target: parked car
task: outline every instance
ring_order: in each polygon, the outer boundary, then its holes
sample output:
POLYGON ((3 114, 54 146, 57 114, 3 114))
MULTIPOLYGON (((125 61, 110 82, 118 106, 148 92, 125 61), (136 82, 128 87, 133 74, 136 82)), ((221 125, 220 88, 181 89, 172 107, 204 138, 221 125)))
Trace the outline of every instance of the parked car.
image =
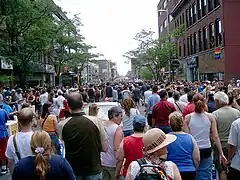
MULTIPOLYGON (((108 120, 108 110, 112 108, 113 107, 117 106, 121 107, 121 104, 117 102, 95 102, 97 103, 93 103, 96 104, 99 108, 99 109, 97 117, 99 117, 99 118, 104 120, 108 120)), ((89 116, 89 107, 91 103, 90 103, 86 105, 83 110, 87 116, 88 114, 89 116)))

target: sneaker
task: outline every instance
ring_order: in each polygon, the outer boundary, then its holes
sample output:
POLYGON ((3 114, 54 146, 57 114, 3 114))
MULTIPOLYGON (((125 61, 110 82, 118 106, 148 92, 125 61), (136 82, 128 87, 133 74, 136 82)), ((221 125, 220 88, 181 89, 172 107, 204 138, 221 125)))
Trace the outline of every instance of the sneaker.
POLYGON ((8 170, 6 169, 2 169, 1 171, 1 175, 6 175, 8 172, 8 170))

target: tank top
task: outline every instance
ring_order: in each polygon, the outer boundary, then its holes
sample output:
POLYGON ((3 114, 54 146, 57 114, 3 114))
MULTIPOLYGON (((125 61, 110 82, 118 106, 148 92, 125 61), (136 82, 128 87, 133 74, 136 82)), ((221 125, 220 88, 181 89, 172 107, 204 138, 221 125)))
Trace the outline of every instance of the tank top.
POLYGON ((142 141, 142 137, 141 137, 127 136, 129 137, 125 137, 123 143, 123 147, 126 160, 124 164, 123 175, 125 178, 127 173, 128 168, 131 163, 131 162, 144 157, 143 152, 142 150, 144 146, 142 141), (134 147, 136 148, 133 148, 134 147))
POLYGON ((195 139, 200 150, 201 149, 211 148, 210 135, 211 123, 208 116, 206 112, 202 113, 195 113, 195 112, 190 114, 190 119, 191 117, 189 124, 190 133, 195 139))
POLYGON ((133 108, 131 108, 130 111, 130 117, 128 116, 124 113, 123 118, 123 122, 122 120, 123 126, 123 131, 132 130, 133 130, 133 120, 134 116, 140 114, 140 113, 137 109, 133 108))
POLYGON ((107 134, 108 151, 106 152, 102 152, 101 154, 101 158, 102 166, 111 167, 116 167, 117 160, 116 160, 114 148, 114 139, 115 133, 118 127, 119 127, 118 125, 114 123, 115 124, 105 125, 105 130, 107 134))
POLYGON ((167 146, 168 152, 167 160, 174 162, 177 166, 180 172, 187 172, 196 171, 192 156, 194 148, 194 145, 192 140, 192 136, 188 134, 173 134, 177 136, 177 140, 167 146))

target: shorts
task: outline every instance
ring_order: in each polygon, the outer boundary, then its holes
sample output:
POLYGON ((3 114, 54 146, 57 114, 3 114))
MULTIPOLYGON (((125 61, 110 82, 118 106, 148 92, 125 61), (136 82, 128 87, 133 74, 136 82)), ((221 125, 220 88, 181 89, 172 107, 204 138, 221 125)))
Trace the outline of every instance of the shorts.
POLYGON ((134 98, 134 102, 137 103, 139 103, 140 99, 141 98, 134 98))
POLYGON ((7 157, 5 155, 6 149, 7 147, 8 137, 3 137, 5 138, 1 138, 0 141, 0 156, 1 160, 7 160, 7 157))

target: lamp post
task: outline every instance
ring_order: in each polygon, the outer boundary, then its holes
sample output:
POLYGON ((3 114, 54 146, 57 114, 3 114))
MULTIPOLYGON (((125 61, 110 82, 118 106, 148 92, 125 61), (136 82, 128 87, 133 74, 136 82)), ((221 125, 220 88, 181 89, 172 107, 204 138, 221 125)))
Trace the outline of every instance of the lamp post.
MULTIPOLYGON (((170 30, 169 23, 170 23, 169 18, 169 9, 158 9, 158 12, 166 12, 167 14, 167 19, 166 17, 167 23, 167 36, 171 35, 170 34, 170 30)), ((168 67, 169 73, 169 79, 171 82, 171 58, 169 53, 169 60, 168 64, 169 68, 168 67)), ((168 38, 168 42, 170 42, 169 36, 168 38)))

